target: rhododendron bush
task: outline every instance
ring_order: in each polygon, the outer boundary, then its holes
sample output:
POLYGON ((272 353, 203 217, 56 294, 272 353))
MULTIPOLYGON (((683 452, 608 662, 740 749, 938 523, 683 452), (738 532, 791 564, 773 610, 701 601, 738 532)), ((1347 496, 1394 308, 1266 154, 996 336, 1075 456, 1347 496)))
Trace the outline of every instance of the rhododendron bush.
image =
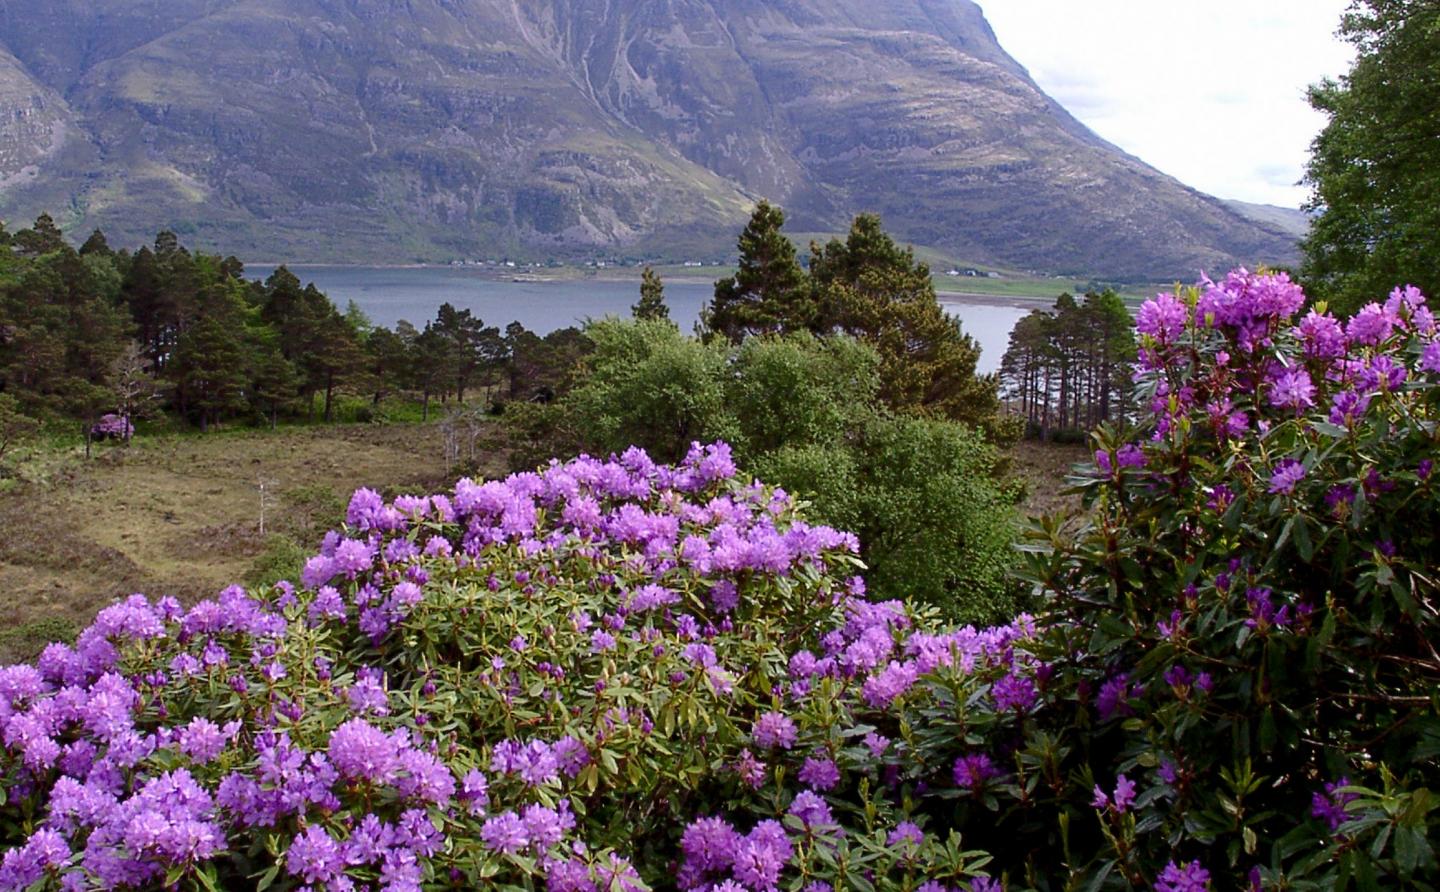
MULTIPOLYGON (((879 792, 866 797, 865 836, 831 845, 838 819, 821 795, 781 796, 776 780, 795 775, 821 790, 837 790, 844 773, 877 773, 885 751, 850 726, 820 727, 799 704, 825 709, 893 650, 909 622, 901 605, 865 602, 853 535, 804 523, 787 494, 739 479, 726 446, 697 447, 681 467, 658 467, 637 449, 607 462, 584 459, 491 483, 460 482, 451 495, 384 501, 368 490, 355 494, 344 530, 330 535, 298 581, 258 593, 234 589, 190 608, 138 596, 104 610, 73 648, 54 644, 35 664, 0 670, 4 855, 0 889, 58 882, 68 888, 185 887, 473 888, 488 883, 562 890, 644 888, 648 881, 672 886, 676 863, 690 886, 725 871, 766 889, 798 870, 841 883, 858 872, 964 880, 981 861, 956 846, 892 848, 898 812, 879 792), (742 813, 744 822, 685 829, 691 818, 713 809, 742 813)), ((1005 660, 1006 630, 968 636, 959 645, 980 660, 1005 660)), ((896 682, 882 679, 870 696, 878 702, 896 682)))
POLYGON ((1046 611, 994 629, 945 628, 928 608, 867 598, 853 536, 807 523, 791 496, 740 475, 724 443, 695 447, 678 466, 658 466, 639 450, 391 502, 362 490, 298 581, 190 606, 136 597, 106 609, 72 647, 52 645, 34 665, 0 669, 1 888, 551 889, 839 890, 1158 889, 1429 887, 1437 875, 1430 839, 1440 728, 1436 715, 1434 462, 1440 346, 1420 295, 1402 290, 1343 325, 1318 311, 1297 320, 1304 296, 1282 276, 1240 274, 1146 304, 1138 385, 1152 411, 1138 431, 1100 431, 1095 462, 1078 479, 1093 504, 1087 529, 1044 528, 1027 546, 1046 611))
MULTIPOLYGON (((1070 698, 1071 715, 1053 726, 1053 746, 1078 787, 1094 784, 1104 869, 1138 883, 1167 858, 1208 871, 1216 888, 1431 888, 1437 876, 1432 837, 1440 737, 1437 612, 1440 608, 1440 496, 1433 473, 1440 417, 1440 349, 1434 317, 1415 288, 1402 288, 1343 322, 1314 307, 1286 276, 1241 272, 1146 303, 1136 322, 1141 335, 1140 400, 1150 411, 1140 431, 1101 431, 1086 487, 1093 504, 1089 529, 1072 540, 1053 529, 1037 546, 1036 575, 1052 597, 1048 641, 1055 671, 1047 702, 1070 698)), ((1071 838, 1082 823, 1075 799, 1056 809, 1069 817, 1071 838)))

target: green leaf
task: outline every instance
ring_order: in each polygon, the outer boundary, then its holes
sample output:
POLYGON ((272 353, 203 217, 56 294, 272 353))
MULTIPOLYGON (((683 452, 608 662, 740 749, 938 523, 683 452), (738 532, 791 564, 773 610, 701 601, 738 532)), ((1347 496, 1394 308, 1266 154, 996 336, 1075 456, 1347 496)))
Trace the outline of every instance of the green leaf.
POLYGON ((259 878, 256 885, 256 892, 262 892, 272 886, 279 874, 280 866, 277 862, 263 873, 259 878))

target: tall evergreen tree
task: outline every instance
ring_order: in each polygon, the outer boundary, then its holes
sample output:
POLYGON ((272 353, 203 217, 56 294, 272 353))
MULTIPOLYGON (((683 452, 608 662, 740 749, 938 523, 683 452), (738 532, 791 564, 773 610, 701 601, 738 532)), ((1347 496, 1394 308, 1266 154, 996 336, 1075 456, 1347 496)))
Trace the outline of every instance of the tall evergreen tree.
POLYGON ((365 372, 367 358, 358 336, 347 320, 332 307, 330 313, 314 331, 314 337, 302 363, 313 391, 323 394, 323 418, 327 423, 333 420, 334 399, 339 389, 365 372))
POLYGON ((499 363, 504 355, 504 342, 498 329, 487 326, 468 309, 460 310, 447 302, 440 307, 432 328, 439 338, 444 362, 452 377, 457 400, 464 402, 465 392, 475 383, 482 372, 499 363))
POLYGON ((167 375, 174 385, 179 410, 196 421, 203 432, 223 420, 226 415, 243 409, 246 404, 249 358, 241 329, 218 314, 202 318, 182 335, 177 343, 173 361, 167 368, 167 375))
POLYGON ((372 327, 364 342, 367 359, 367 367, 373 390, 372 404, 377 405, 388 395, 399 390, 405 385, 407 368, 410 358, 406 343, 393 331, 384 327, 372 327))
POLYGON ((929 268, 915 260, 912 249, 901 249, 883 230, 878 216, 862 215, 856 218, 845 241, 834 240, 823 247, 812 246, 811 277, 815 305, 820 308, 819 327, 823 332, 843 332, 873 345, 881 357, 881 393, 887 403, 898 410, 958 420, 999 436, 997 384, 993 378, 975 374, 981 350, 973 338, 964 333, 959 320, 947 315, 938 303, 929 268))
POLYGON ((31 228, 18 231, 14 234, 12 242, 16 252, 23 256, 36 257, 62 250, 66 244, 61 232, 50 215, 42 213, 36 220, 31 228))
POLYGON ((641 320, 670 320, 669 311, 664 299, 664 285, 659 275, 649 265, 643 270, 640 291, 640 299, 632 308, 632 317, 641 320))
POLYGON ((1014 328, 1000 368, 1006 394, 1032 434, 1046 440, 1057 431, 1085 431, 1102 422, 1115 419, 1125 413, 1130 386, 1129 372, 1136 355, 1133 319, 1119 296, 1108 290, 1089 294, 1079 303, 1069 293, 1060 295, 1051 311, 1036 310, 1020 320, 1014 328))
POLYGON ((107 256, 113 253, 103 232, 97 228, 91 234, 83 244, 79 251, 82 256, 96 255, 107 256))
POLYGON ((422 400, 422 421, 428 421, 431 400, 434 396, 443 394, 451 379, 451 371, 445 336, 438 332, 433 323, 427 323, 424 330, 416 334, 409 342, 409 366, 412 386, 421 392, 422 400))
POLYGON ((737 343, 749 335, 808 330, 817 325, 820 313, 804 271, 798 261, 795 246, 782 232, 785 216, 781 209, 761 200, 738 241, 740 259, 737 274, 716 282, 713 302, 702 314, 702 323, 709 332, 737 343))

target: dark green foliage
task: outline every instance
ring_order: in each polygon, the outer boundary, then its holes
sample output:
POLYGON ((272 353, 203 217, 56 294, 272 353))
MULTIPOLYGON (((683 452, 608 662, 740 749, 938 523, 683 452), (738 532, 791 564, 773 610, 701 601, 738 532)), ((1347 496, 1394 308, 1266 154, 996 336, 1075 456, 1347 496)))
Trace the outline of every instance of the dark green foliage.
POLYGON ((391 392, 404 386, 411 361, 410 347, 397 333, 385 328, 372 326, 364 340, 367 373, 374 389, 373 403, 377 405, 391 392))
POLYGON ((426 420, 432 396, 463 401, 468 390, 483 384, 487 398, 548 400, 567 389, 589 341, 572 328, 540 338, 514 324, 505 337, 467 312, 446 304, 423 332, 403 320, 393 331, 373 324, 353 302, 342 314, 327 296, 282 266, 264 283, 244 281, 244 266, 237 258, 188 252, 174 232, 163 232, 133 254, 112 249, 102 232, 93 232, 78 252, 66 244, 52 220, 43 216, 34 226, 0 242, 0 392, 13 397, 20 412, 77 419, 86 431, 104 413, 137 420, 167 409, 205 429, 239 418, 276 425, 282 416, 301 414, 333 420, 338 397, 347 394, 369 396, 368 418, 384 417, 375 407, 401 391, 420 391, 426 420))
POLYGON ((643 271, 640 292, 640 299, 632 308, 632 316, 639 320, 669 320, 669 311, 664 301, 664 288, 662 280, 652 267, 646 266, 643 271))
POLYGON ((708 331, 737 343, 748 335, 791 332, 810 329, 818 324, 820 315, 812 290, 798 261, 795 247, 781 231, 786 217, 781 209, 761 200, 738 241, 740 260, 736 275, 716 282, 713 304, 702 314, 702 321, 708 331))
POLYGON ((42 213, 36 220, 32 228, 20 230, 14 234, 11 243, 16 252, 23 256, 38 257, 58 251, 65 247, 65 242, 62 234, 49 214, 42 213))
POLYGON ((1009 575, 1013 569, 1017 490, 998 481, 1004 463, 994 448, 962 426, 941 420, 869 413, 841 437, 822 443, 800 443, 756 455, 746 467, 810 501, 815 516, 857 532, 861 539, 870 589, 878 596, 941 606, 947 618, 966 623, 998 622, 1017 613, 1023 604, 1009 575))
POLYGON ((503 345, 503 366, 506 377, 505 398, 511 401, 547 403, 569 390, 583 358, 593 347, 588 337, 578 329, 569 327, 551 332, 543 338, 527 330, 519 322, 512 322, 505 330, 503 345))
POLYGON ((267 538, 264 550, 257 558, 245 580, 246 585, 256 587, 270 586, 282 580, 297 578, 303 568, 304 563, 310 555, 299 543, 289 536, 281 534, 272 534, 267 538))
POLYGON ((83 244, 79 251, 82 256, 98 255, 107 256, 113 253, 104 234, 96 228, 83 244))
POLYGON ((199 320, 181 336, 172 361, 167 367, 167 375, 174 384, 178 408, 182 414, 192 418, 205 430, 225 416, 241 411, 246 406, 245 391, 248 382, 246 346, 239 332, 223 318, 213 316, 199 320))
POLYGON ((684 455, 692 442, 735 438, 739 431, 732 405, 728 404, 725 383, 731 352, 723 342, 704 343, 682 335, 674 326, 660 322, 631 322, 609 319, 590 325, 586 332, 596 346, 582 383, 566 401, 582 440, 601 452, 622 451, 632 444, 645 449, 658 460, 673 461, 684 455))
POLYGON ((1012 409, 1025 419, 1029 431, 1040 438, 1077 442, 1095 425, 1121 417, 1127 407, 1130 390, 1130 369, 1136 357, 1135 327, 1130 312, 1114 291, 1086 294, 1081 304, 1068 294, 1061 294, 1051 312, 1036 310, 1020 320, 1012 332, 1000 373, 1012 409))
POLYGON ((997 417, 999 407, 995 379, 975 374, 980 351, 974 340, 963 332, 960 323, 938 305, 929 267, 915 260, 912 249, 901 249, 883 230, 878 216, 862 215, 856 218, 845 242, 835 240, 823 247, 812 245, 811 279, 816 301, 821 307, 819 331, 846 333, 874 346, 881 358, 881 397, 888 406, 899 411, 960 421, 1002 440, 1013 435, 997 417))
POLYGON ((504 348, 499 330, 494 327, 488 327, 468 309, 458 310, 449 303, 443 303, 432 326, 442 367, 451 376, 457 399, 463 402, 466 390, 473 385, 481 372, 491 368, 503 357, 504 348))
POLYGON ((6 665, 34 659, 52 642, 72 643, 81 629, 69 618, 54 617, 0 630, 0 665, 6 665))
POLYGON ((31 245, 32 258, 19 264, 14 281, 0 293, 0 391, 11 393, 27 408, 50 413, 61 413, 87 418, 102 410, 109 369, 124 347, 128 326, 123 310, 104 294, 89 263, 61 240, 56 247, 49 235, 51 226, 42 218, 24 240, 31 245))
POLYGON ((1308 209, 1318 213, 1305 243, 1304 278, 1315 297, 1327 298, 1334 309, 1346 315, 1400 282, 1412 282, 1428 294, 1440 293, 1440 108, 1436 74, 1440 69, 1440 6, 1429 0, 1358 0, 1344 18, 1340 32, 1359 52, 1348 75, 1313 86, 1310 103, 1331 119, 1314 142, 1305 180, 1315 189, 1308 209))
POLYGON ((0 459, 3 459, 7 450, 23 442, 37 430, 39 425, 37 420, 27 415, 21 410, 17 400, 9 394, 0 393, 0 459))

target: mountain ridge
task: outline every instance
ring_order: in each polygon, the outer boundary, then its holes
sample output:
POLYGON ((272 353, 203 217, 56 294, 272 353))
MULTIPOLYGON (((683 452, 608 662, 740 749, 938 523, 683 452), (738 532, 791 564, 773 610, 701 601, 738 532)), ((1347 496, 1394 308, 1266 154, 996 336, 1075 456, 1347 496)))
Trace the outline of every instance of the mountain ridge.
POLYGON ((749 207, 762 196, 786 207, 799 231, 838 231, 857 212, 878 211, 898 237, 963 259, 1052 272, 1164 278, 1231 262, 1289 262, 1293 238, 1170 179, 1100 139, 1044 93, 999 44, 978 6, 966 0, 894 0, 880 8, 860 0, 536 0, 92 0, 55 0, 41 8, 0 0, 0 211, 8 220, 50 208, 68 228, 102 227, 124 242, 166 224, 197 242, 305 260, 442 260, 468 256, 575 257, 613 253, 671 256, 728 254, 749 207))

